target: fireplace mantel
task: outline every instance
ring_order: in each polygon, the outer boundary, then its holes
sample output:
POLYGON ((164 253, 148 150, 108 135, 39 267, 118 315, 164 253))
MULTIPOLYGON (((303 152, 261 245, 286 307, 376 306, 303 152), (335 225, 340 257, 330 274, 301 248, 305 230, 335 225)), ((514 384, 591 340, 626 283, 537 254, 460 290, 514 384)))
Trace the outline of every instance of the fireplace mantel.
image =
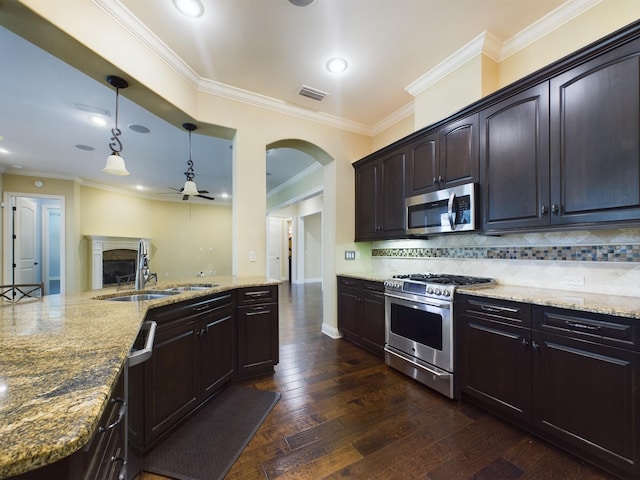
MULTIPOLYGON (((101 289, 103 286, 103 251, 119 249, 129 249, 137 251, 140 238, 93 235, 85 235, 89 243, 90 264, 90 277, 91 289, 101 289)), ((146 251, 150 253, 150 238, 142 238, 145 244, 146 251)))

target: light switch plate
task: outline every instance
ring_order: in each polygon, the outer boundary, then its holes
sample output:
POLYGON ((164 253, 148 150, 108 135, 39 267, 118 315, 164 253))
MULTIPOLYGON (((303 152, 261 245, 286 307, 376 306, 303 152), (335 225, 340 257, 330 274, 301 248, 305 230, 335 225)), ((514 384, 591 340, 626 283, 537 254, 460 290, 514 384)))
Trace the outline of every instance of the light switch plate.
POLYGON ((356 258, 356 252, 352 250, 345 250, 345 260, 355 260, 356 258))

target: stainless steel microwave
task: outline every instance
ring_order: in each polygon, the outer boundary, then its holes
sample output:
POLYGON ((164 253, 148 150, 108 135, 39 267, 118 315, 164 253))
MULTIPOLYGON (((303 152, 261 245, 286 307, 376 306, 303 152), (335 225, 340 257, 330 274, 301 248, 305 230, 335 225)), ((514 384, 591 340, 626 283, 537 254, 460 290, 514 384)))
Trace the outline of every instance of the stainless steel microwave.
POLYGON ((476 187, 474 183, 466 184, 406 198, 406 234, 411 235, 422 235, 436 233, 469 231, 476 230, 476 207, 475 203, 476 187))

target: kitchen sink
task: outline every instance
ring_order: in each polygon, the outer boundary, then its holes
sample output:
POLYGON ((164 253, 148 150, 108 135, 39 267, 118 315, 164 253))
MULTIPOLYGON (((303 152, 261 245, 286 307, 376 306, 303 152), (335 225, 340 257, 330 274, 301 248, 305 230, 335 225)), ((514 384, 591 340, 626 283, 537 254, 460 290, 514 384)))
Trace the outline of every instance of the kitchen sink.
POLYGON ((135 292, 129 293, 124 293, 120 295, 108 296, 96 297, 96 299, 114 301, 127 301, 131 302, 138 301, 154 300, 169 297, 181 293, 177 291, 167 290, 163 290, 161 291, 135 292))
POLYGON ((178 292, 195 291, 204 290, 218 286, 218 284, 190 284, 188 285, 181 285, 169 288, 168 290, 178 292))

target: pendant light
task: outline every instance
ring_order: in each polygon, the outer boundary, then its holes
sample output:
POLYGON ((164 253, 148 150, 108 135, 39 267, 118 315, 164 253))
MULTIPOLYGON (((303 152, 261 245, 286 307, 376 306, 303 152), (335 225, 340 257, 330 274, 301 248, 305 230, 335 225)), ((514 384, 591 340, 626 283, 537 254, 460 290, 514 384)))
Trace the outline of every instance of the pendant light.
POLYGON ((118 137, 122 134, 118 127, 118 108, 119 90, 129 87, 127 81, 117 76, 110 75, 106 77, 106 81, 117 89, 116 90, 115 124, 111 131, 112 133, 111 142, 109 143, 112 153, 108 156, 105 168, 102 171, 108 174, 120 176, 125 176, 130 174, 126 169, 124 159, 119 155, 123 148, 122 143, 118 137))
POLYGON ((195 175, 193 166, 194 164, 192 160, 192 149, 191 132, 197 129, 196 125, 189 123, 185 123, 182 125, 189 133, 189 158, 187 164, 188 168, 185 172, 186 180, 183 189, 181 193, 188 196, 193 195, 200 195, 195 183, 193 180, 195 175))

